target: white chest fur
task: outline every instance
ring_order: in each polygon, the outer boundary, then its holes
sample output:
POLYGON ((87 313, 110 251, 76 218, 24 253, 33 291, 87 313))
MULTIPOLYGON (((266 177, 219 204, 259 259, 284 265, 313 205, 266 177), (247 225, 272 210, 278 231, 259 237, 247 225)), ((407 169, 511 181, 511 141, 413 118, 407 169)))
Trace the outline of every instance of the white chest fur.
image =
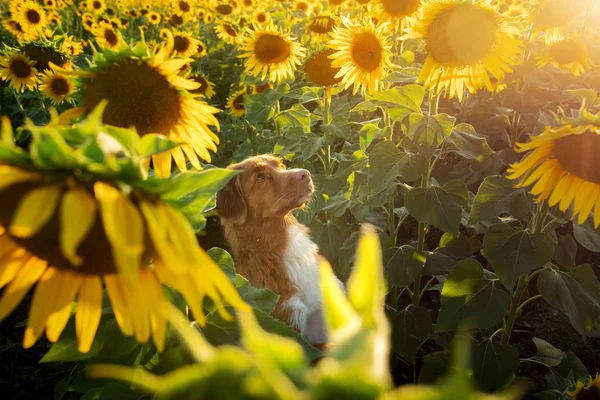
POLYGON ((304 227, 293 224, 287 228, 288 239, 284 259, 290 281, 296 286, 299 292, 286 302, 286 307, 292 308, 292 323, 306 340, 313 344, 322 344, 328 342, 323 318, 321 301, 319 263, 318 258, 318 248, 309 237, 304 227))

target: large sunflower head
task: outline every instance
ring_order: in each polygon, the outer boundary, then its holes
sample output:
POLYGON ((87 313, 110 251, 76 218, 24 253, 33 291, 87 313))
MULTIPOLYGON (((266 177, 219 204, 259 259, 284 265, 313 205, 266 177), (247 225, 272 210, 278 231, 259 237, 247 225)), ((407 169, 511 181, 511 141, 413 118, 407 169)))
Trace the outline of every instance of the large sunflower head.
POLYGON ((239 117, 243 116, 245 112, 244 101, 244 97, 246 94, 246 89, 242 89, 242 90, 235 92, 228 98, 226 108, 233 114, 239 117))
POLYGON ((573 203, 572 218, 577 217, 577 222, 581 225, 594 211, 594 226, 600 226, 600 170, 597 166, 596 158, 600 148, 600 114, 594 115, 582 108, 578 116, 573 118, 562 115, 557 118, 558 126, 548 127, 542 134, 532 137, 530 143, 517 143, 517 151, 530 153, 521 161, 510 166, 508 179, 519 179, 518 187, 533 186, 530 192, 540 201, 547 200, 550 207, 558 204, 561 211, 565 212, 573 203))
POLYGON ((538 66, 542 66, 546 64, 550 63, 559 68, 566 71, 571 72, 574 76, 578 76, 586 70, 592 67, 587 45, 584 42, 577 38, 571 38, 563 39, 549 45, 546 54, 538 61, 538 66))
POLYGON ((532 18, 533 27, 535 31, 543 31, 548 42, 557 40, 563 33, 565 27, 582 12, 586 4, 585 0, 539 0, 533 9, 532 18))
POLYGON ((239 309, 247 308, 222 271, 198 245, 185 203, 181 196, 144 178, 140 166, 138 149, 145 148, 134 133, 101 126, 99 111, 75 127, 60 128, 54 123, 41 127, 27 126, 33 136, 30 154, 15 146, 7 117, 3 122, 0 169, 0 287, 4 287, 0 301, 0 321, 6 318, 35 284, 23 345, 30 348, 44 332, 50 341, 55 342, 67 324, 75 296, 78 302, 75 318, 75 326, 79 352, 89 352, 102 314, 104 285, 113 309, 116 321, 123 333, 143 343, 151 338, 160 352, 164 348, 166 325, 164 312, 167 302, 160 284, 165 284, 182 293, 199 323, 204 324, 203 297, 210 296, 222 314, 229 316, 222 305, 222 299, 239 309))
POLYGON ((50 99, 52 103, 57 105, 69 99, 74 92, 74 86, 69 77, 60 73, 56 73, 50 70, 43 73, 40 79, 39 91, 46 97, 50 99))
POLYGON ((244 52, 239 56, 246 59, 245 65, 247 74, 264 79, 267 77, 271 82, 279 82, 285 79, 293 77, 297 65, 300 64, 300 58, 304 57, 306 53, 305 48, 292 37, 279 31, 274 25, 272 25, 252 31, 248 30, 248 35, 244 40, 240 46, 240 50, 244 52))
POLYGON ((308 78, 315 84, 321 86, 331 86, 338 83, 343 79, 340 77, 336 77, 340 70, 340 69, 332 66, 333 61, 330 57, 335 51, 331 49, 327 49, 314 54, 308 59, 304 65, 304 71, 308 78))
POLYGON ((217 109, 197 100, 186 91, 198 88, 199 84, 178 75, 179 71, 191 63, 193 59, 168 59, 174 45, 172 36, 169 31, 166 44, 152 55, 143 41, 132 48, 125 45, 117 54, 100 52, 95 55, 94 64, 87 69, 73 72, 80 77, 78 84, 82 107, 68 111, 70 117, 78 112, 88 114, 104 99, 109 102, 104 114, 104 123, 115 126, 135 129, 139 135, 161 134, 184 144, 168 153, 153 156, 152 160, 156 174, 161 177, 170 177, 172 157, 180 171, 187 170, 186 157, 195 169, 201 169, 199 158, 209 161, 211 157, 209 150, 215 151, 219 138, 213 130, 218 130, 218 122, 214 115, 217 109))
POLYGON ((584 383, 584 381, 579 381, 576 386, 575 390, 572 392, 568 392, 569 397, 574 400, 592 400, 600 398, 600 374, 596 374, 596 376, 593 380, 591 376, 586 379, 588 383, 584 383))
POLYGON ((42 32, 46 24, 46 14, 43 8, 37 3, 31 0, 27 0, 20 3, 17 8, 15 13, 13 15, 15 21, 19 23, 24 31, 37 37, 37 33, 42 32))
POLYGON ((8 81, 9 85, 14 88, 17 92, 23 92, 25 88, 29 88, 32 91, 36 84, 37 69, 34 67, 35 62, 31 60, 24 54, 18 51, 10 50, 0 57, 0 79, 8 81))
POLYGON ((522 43, 513 37, 513 29, 508 26, 495 7, 491 5, 490 0, 430 0, 425 2, 415 17, 409 19, 412 24, 404 38, 423 38, 428 55, 418 79, 436 90, 442 90, 452 97, 456 95, 461 99, 465 88, 474 93, 481 85, 481 81, 488 90, 494 89, 488 74, 499 80, 510 70, 510 66, 518 63, 517 59, 522 50, 522 43))
POLYGON ((391 66, 390 58, 391 54, 390 45, 385 39, 384 30, 387 24, 376 25, 369 19, 356 23, 351 21, 347 18, 343 18, 343 27, 334 28, 333 37, 328 46, 335 51, 330 57, 333 61, 332 67, 341 69, 335 77, 341 77, 345 88, 353 86, 353 94, 359 91, 373 93, 379 89, 380 82, 391 66))

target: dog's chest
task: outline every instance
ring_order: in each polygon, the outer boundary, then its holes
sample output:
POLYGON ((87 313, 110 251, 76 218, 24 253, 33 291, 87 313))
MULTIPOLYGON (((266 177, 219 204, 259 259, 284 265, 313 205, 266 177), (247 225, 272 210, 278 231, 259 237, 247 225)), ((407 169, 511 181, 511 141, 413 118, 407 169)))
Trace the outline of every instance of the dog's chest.
POLYGON ((286 267, 289 279, 298 289, 298 295, 310 311, 320 308, 320 284, 318 253, 318 247, 312 241, 301 226, 293 224, 287 228, 287 245, 284 254, 284 263, 286 267))

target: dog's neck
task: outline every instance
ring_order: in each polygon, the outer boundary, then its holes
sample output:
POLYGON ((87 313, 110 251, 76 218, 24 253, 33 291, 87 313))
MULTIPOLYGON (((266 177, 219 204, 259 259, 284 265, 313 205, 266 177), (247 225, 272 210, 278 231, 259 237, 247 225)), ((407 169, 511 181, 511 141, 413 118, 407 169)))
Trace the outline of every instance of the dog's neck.
POLYGON ((222 223, 224 229, 225 237, 231 248, 235 262, 236 271, 249 280, 251 284, 257 287, 266 287, 278 293, 283 301, 295 292, 289 281, 285 261, 285 252, 288 245, 288 227, 299 224, 293 214, 289 213, 284 216, 263 220, 259 222, 249 221, 242 225, 234 225, 225 220, 222 223))

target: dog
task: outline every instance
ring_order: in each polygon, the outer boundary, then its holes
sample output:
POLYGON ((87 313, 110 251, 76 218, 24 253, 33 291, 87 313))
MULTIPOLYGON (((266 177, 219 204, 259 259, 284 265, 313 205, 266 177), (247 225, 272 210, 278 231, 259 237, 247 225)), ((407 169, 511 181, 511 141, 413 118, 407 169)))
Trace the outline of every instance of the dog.
MULTIPOLYGON (((291 212, 306 205, 313 196, 314 189, 310 172, 304 169, 287 169, 279 158, 269 155, 253 156, 228 168, 242 172, 230 181, 216 196, 217 208, 226 239, 231 248, 237 272, 248 280, 255 287, 268 288, 280 296, 272 315, 297 330, 306 341, 316 346, 324 346, 328 342, 321 302, 318 246, 310 239, 307 228, 298 222, 291 212)), ((343 288, 343 284, 338 280, 339 285, 343 288)))

